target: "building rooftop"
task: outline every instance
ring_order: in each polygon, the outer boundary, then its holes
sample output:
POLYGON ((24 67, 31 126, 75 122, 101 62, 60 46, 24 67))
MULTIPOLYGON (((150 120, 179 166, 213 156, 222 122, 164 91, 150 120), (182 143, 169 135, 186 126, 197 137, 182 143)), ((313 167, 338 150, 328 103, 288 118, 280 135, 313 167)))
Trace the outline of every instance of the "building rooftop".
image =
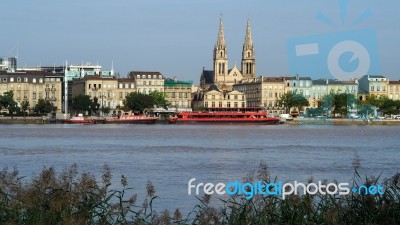
POLYGON ((210 84, 214 83, 214 71, 212 70, 203 70, 202 73, 202 79, 203 77, 206 84, 210 84))

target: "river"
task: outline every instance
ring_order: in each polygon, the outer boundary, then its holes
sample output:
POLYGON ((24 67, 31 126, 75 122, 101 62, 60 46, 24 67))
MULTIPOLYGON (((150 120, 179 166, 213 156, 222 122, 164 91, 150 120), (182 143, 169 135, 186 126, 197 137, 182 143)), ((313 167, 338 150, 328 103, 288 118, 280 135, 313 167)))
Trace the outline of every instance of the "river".
POLYGON ((24 179, 29 179, 39 173, 43 167, 54 166, 58 171, 76 162, 80 171, 93 172, 99 179, 104 164, 108 164, 112 169, 113 179, 113 188, 120 189, 119 179, 122 174, 128 178, 128 186, 133 188, 133 192, 144 195, 146 181, 151 180, 155 186, 158 197, 155 204, 159 209, 167 208, 171 211, 177 207, 187 212, 197 203, 196 197, 187 195, 188 181, 192 178, 196 178, 196 182, 210 182, 214 183, 240 180, 257 167, 261 160, 266 163, 272 176, 284 181, 305 181, 312 176, 316 180, 323 180, 349 182, 353 175, 352 162, 356 151, 359 155, 362 175, 389 177, 400 171, 400 126, 339 126, 309 125, 299 126, 279 125, 275 126, 255 125, 87 125, 71 125, 56 124, 52 125, 0 125, 0 168, 17 167, 24 179))

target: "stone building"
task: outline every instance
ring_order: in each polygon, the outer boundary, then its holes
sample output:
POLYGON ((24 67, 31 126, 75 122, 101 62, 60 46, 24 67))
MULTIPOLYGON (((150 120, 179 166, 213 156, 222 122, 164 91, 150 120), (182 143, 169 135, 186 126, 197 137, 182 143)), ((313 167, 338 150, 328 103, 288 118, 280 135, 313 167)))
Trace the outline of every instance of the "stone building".
POLYGON ((89 95, 92 99, 96 97, 101 107, 108 107, 111 109, 115 109, 119 106, 123 106, 123 101, 128 94, 132 92, 136 92, 136 88, 134 79, 130 78, 123 78, 109 77, 109 78, 98 76, 92 75, 94 76, 86 76, 82 78, 73 80, 72 91, 73 97, 79 95, 89 95))
POLYGON ((21 107, 21 102, 28 101, 30 106, 29 108, 33 109, 37 103, 39 99, 43 99, 51 102, 56 109, 56 113, 60 113, 62 108, 62 88, 63 76, 43 71, 20 71, 14 72, 0 71, 0 93, 3 94, 8 91, 13 91, 14 95, 14 99, 21 107))
POLYGON ((193 107, 195 111, 203 110, 208 111, 240 111, 246 107, 246 98, 244 94, 238 91, 234 90, 233 91, 221 90, 215 85, 211 85, 206 91, 201 91, 195 94, 193 101, 193 107))
POLYGON ((191 107, 192 105, 192 96, 193 82, 191 81, 180 81, 176 79, 166 79, 164 83, 164 92, 166 96, 166 100, 170 103, 169 109, 171 109, 175 111, 192 111, 191 107))
POLYGON ((164 91, 164 81, 165 79, 163 75, 159 72, 139 71, 132 71, 129 73, 129 77, 135 81, 136 87, 137 92, 141 93, 148 94, 153 91, 165 92, 164 91))
POLYGON ((400 100, 400 80, 398 81, 389 81, 388 86, 388 97, 391 99, 396 100, 400 100))

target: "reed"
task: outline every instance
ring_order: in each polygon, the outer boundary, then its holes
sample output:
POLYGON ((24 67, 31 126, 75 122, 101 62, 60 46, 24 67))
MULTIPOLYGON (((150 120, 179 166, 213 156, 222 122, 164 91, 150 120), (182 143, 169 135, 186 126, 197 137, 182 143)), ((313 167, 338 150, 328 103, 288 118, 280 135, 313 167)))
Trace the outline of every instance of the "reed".
MULTIPOLYGON (((251 200, 246 200, 244 196, 234 195, 222 201, 223 206, 217 208, 210 205, 211 196, 206 195, 198 199, 198 203, 189 214, 185 216, 177 209, 166 209, 159 212, 152 208, 157 199, 156 190, 149 180, 146 185, 147 195, 142 203, 137 203, 137 195, 127 196, 130 189, 126 177, 121 176, 122 190, 114 190, 110 189, 112 175, 109 167, 105 164, 102 174, 101 179, 97 180, 93 174, 85 172, 79 172, 76 164, 57 173, 53 167, 44 168, 39 175, 28 181, 19 176, 18 170, 14 168, 10 170, 6 168, 0 172, 0 225, 20 225, 42 224, 78 225, 95 224, 103 225, 114 224, 157 224, 161 225, 178 224, 230 224, 234 225, 253 224, 375 224, 400 224, 400 174, 398 173, 388 179, 384 179, 369 177, 362 178, 358 172, 360 165, 359 160, 356 156, 353 165, 354 169, 353 186, 382 184, 384 188, 384 194, 368 195, 364 194, 334 195, 291 195, 283 200, 280 196, 269 196, 255 195, 251 200)), ((276 181, 276 177, 272 178, 265 163, 261 162, 257 170, 250 172, 245 181, 263 180, 267 182, 276 181)))

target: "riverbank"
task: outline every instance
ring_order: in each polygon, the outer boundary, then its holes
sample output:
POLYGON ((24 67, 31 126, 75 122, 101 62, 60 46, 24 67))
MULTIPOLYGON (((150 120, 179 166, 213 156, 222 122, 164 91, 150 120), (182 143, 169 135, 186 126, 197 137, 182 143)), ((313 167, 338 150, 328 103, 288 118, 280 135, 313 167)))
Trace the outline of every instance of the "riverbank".
POLYGON ((392 120, 388 119, 374 120, 352 119, 324 119, 304 118, 295 118, 295 119, 291 121, 287 121, 284 123, 291 125, 340 125, 361 126, 370 125, 379 126, 399 126, 400 124, 400 120, 392 120))
POLYGON ((54 121, 45 116, 41 117, 12 117, 14 118, 8 117, 0 117, 0 124, 48 124, 54 121))

